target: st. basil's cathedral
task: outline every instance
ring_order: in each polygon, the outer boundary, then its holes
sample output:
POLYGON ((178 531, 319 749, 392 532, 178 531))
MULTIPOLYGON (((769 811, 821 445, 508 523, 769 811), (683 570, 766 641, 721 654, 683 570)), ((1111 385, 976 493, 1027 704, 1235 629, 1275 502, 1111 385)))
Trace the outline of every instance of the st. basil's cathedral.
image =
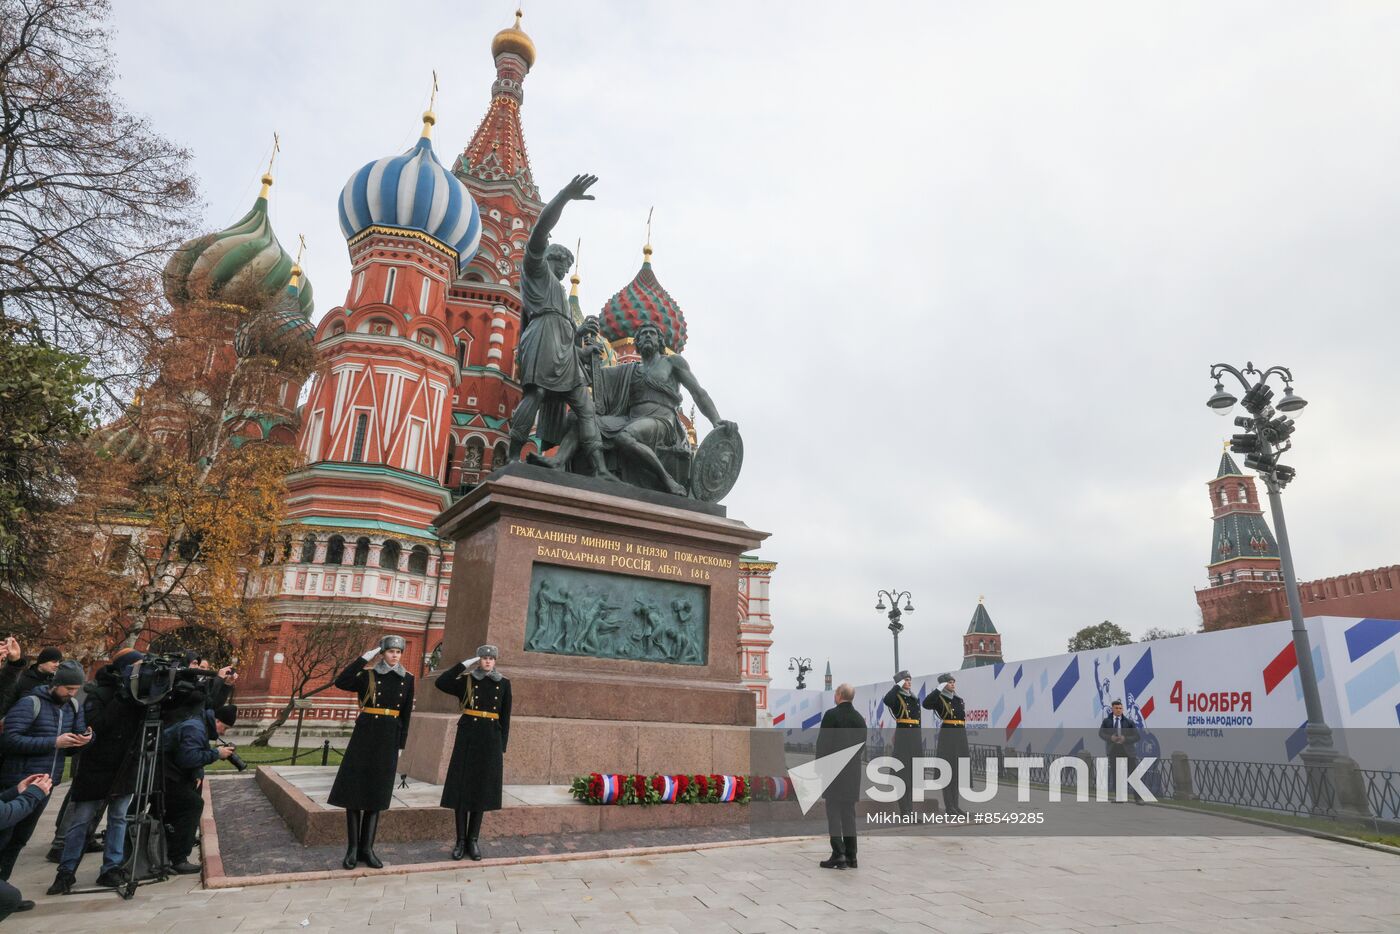
MULTIPOLYGON (((509 417, 522 394, 513 372, 521 325, 520 270, 527 238, 543 206, 530 166, 521 120, 524 82, 537 57, 517 12, 515 25, 498 32, 490 45, 497 72, 487 113, 449 171, 432 144, 435 114, 424 113, 420 138, 408 151, 367 162, 350 176, 336 205, 351 264, 351 283, 343 304, 328 311, 313 328, 311 281, 271 230, 267 210, 273 179, 268 173, 253 208, 233 226, 184 244, 166 268, 166 291, 176 309, 196 293, 213 297, 252 287, 272 299, 278 329, 313 344, 317 363, 309 385, 280 384, 238 415, 230 428, 248 440, 297 446, 304 465, 288 477, 283 540, 251 578, 251 595, 268 603, 269 635, 242 661, 238 700, 244 722, 270 719, 294 690, 285 662, 296 631, 330 615, 362 617, 375 636, 392 632, 406 639, 405 665, 420 677, 438 661, 453 559, 433 527, 433 519, 507 459, 509 417)), ((658 324, 677 353, 685 347, 688 329, 681 309, 656 278, 647 243, 640 272, 599 311, 609 362, 637 359, 631 339, 642 322, 658 324)), ((736 616, 742 680, 756 693, 760 718, 766 708, 772 624, 768 606, 773 563, 745 557, 736 616)), ((356 707, 350 696, 326 690, 305 713, 311 723, 353 719, 356 707)), ((249 334, 209 351, 211 364, 252 352, 249 334)), ((570 300, 577 322, 584 320, 574 274, 570 300)))

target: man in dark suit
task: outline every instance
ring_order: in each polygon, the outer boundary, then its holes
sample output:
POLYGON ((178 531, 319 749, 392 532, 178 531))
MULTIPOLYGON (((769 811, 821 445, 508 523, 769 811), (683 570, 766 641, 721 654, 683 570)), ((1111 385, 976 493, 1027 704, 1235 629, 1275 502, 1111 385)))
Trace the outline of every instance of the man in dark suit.
POLYGON ((824 713, 820 726, 815 753, 818 759, 844 750, 859 742, 863 748, 854 755, 823 793, 827 815, 832 853, 831 857, 818 863, 822 868, 843 869, 857 869, 856 804, 860 796, 866 722, 853 705, 854 687, 844 682, 834 691, 836 706, 824 713))
MULTIPOLYGON (((1108 758, 1110 799, 1121 801, 1121 788, 1116 799, 1113 794, 1117 781, 1117 759, 1126 759, 1127 772, 1131 773, 1137 764, 1136 745, 1139 738, 1136 724, 1125 712, 1123 702, 1117 698, 1112 702, 1110 714, 1103 718, 1098 735, 1105 741, 1108 758)), ((1132 798, 1138 805, 1143 803, 1140 797, 1133 791, 1132 798)))

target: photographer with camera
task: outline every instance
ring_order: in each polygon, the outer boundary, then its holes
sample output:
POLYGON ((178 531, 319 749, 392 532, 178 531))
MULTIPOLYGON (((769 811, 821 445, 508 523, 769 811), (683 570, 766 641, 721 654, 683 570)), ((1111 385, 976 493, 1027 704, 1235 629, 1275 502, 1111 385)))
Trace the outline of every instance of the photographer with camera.
MULTIPOLYGON (((35 810, 42 810, 52 789, 52 778, 47 774, 35 774, 26 777, 11 788, 0 793, 0 833, 8 831, 27 819, 35 810)), ((32 910, 34 901, 23 899, 19 890, 7 881, 0 881, 0 922, 15 912, 32 910)))
MULTIPOLYGON (((86 727, 83 712, 74 699, 85 679, 81 667, 72 661, 59 664, 50 684, 40 686, 16 702, 5 715, 0 747, 4 754, 0 767, 0 788, 16 786, 28 776, 46 773, 56 787, 62 780, 66 757, 87 745, 92 737, 92 731, 86 727)), ((20 852, 29 840, 48 802, 48 797, 13 827, 0 830, 0 880, 8 881, 20 852)))
POLYGON ((210 748, 210 742, 215 741, 236 722, 236 708, 228 705, 212 710, 205 709, 205 694, 201 689, 183 692, 183 705, 166 721, 172 723, 162 731, 164 782, 164 820, 170 831, 167 841, 167 850, 173 871, 179 874, 197 874, 202 867, 189 861, 204 806, 201 790, 205 766, 221 759, 235 759, 235 746, 222 744, 216 749, 210 748))
POLYGON ((83 752, 81 766, 72 781, 59 868, 47 895, 69 894, 76 881, 76 872, 90 834, 105 805, 107 814, 104 859, 95 884, 113 888, 125 881, 121 869, 125 851, 127 816, 134 792, 144 706, 132 696, 128 682, 133 666, 145 657, 135 649, 123 649, 113 654, 110 663, 99 670, 87 687, 84 708, 85 721, 94 730, 94 739, 83 752))

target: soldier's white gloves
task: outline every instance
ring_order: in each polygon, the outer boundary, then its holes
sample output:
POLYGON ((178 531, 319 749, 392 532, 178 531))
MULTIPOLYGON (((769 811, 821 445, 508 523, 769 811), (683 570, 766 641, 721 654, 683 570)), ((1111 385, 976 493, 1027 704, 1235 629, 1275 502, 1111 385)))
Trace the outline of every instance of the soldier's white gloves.
POLYGON ((363 660, 367 662, 373 659, 381 651, 377 645, 372 648, 361 656, 363 660))
POLYGON ((480 656, 475 656, 471 658, 466 660, 462 663, 464 667, 469 669, 474 664, 480 661, 480 656))

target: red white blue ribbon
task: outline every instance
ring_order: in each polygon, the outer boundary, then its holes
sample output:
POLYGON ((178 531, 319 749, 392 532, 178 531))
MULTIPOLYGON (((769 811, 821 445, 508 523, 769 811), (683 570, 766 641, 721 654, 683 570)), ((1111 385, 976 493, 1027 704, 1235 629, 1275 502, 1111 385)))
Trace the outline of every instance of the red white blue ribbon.
POLYGON ((721 777, 721 782, 718 794, 718 800, 721 802, 732 802, 736 799, 737 785, 734 775, 725 775, 721 777))
POLYGON ((612 774, 601 775, 602 782, 601 804, 613 804, 618 802, 623 776, 612 774))
POLYGON ((661 776, 660 801, 674 804, 676 800, 678 789, 677 782, 673 776, 661 776))

